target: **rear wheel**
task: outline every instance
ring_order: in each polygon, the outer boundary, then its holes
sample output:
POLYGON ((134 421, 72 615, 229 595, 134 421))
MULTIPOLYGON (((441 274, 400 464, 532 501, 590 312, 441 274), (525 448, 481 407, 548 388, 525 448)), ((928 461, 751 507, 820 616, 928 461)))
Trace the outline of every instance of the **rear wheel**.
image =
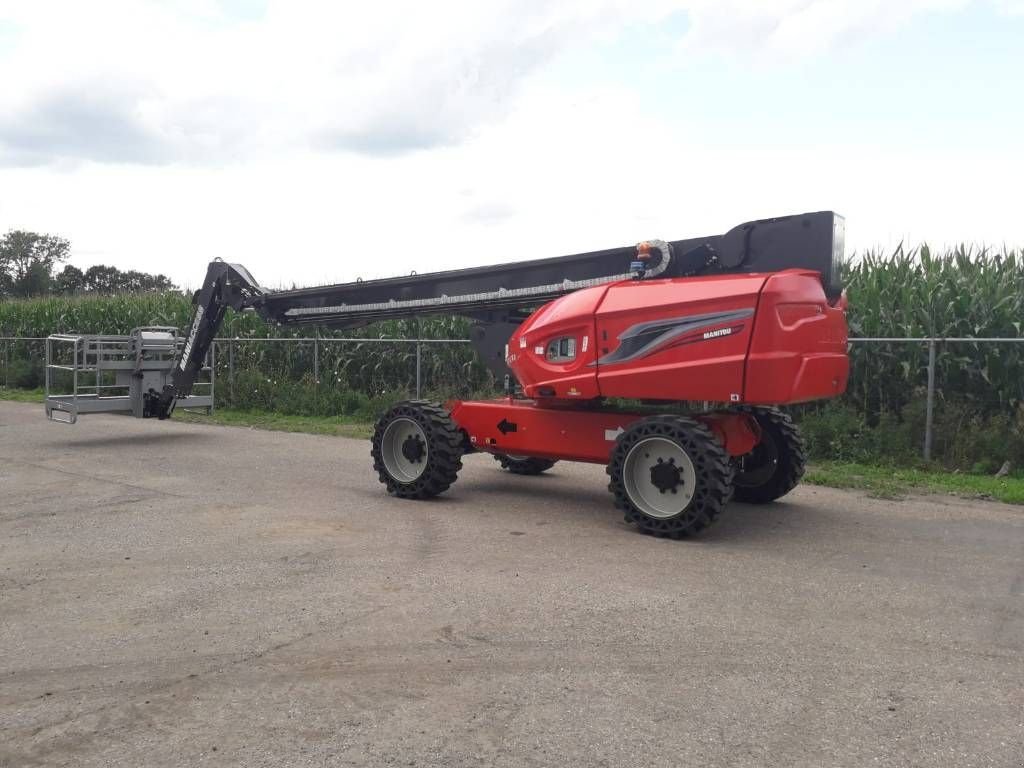
POLYGON ((438 495, 454 483, 461 468, 462 436, 447 411, 439 404, 426 401, 399 402, 376 423, 372 443, 373 466, 389 493, 402 498, 423 499, 438 495))
POLYGON ((700 532, 714 521, 728 502, 731 495, 732 470, 725 450, 706 426, 690 418, 660 415, 645 418, 635 423, 618 437, 607 471, 610 476, 609 490, 614 494, 616 506, 624 512, 626 521, 635 524, 645 533, 679 538, 700 532))
POLYGON ((761 440, 754 449, 737 460, 734 484, 734 495, 736 500, 748 503, 768 503, 785 495, 798 485, 805 471, 806 456, 805 445, 797 427, 789 416, 776 408, 753 407, 741 409, 756 419, 761 429, 761 440))
POLYGON ((514 474, 523 475, 536 475, 544 472, 554 466, 557 462, 552 460, 523 456, 504 454, 495 454, 494 459, 499 462, 502 468, 514 474))

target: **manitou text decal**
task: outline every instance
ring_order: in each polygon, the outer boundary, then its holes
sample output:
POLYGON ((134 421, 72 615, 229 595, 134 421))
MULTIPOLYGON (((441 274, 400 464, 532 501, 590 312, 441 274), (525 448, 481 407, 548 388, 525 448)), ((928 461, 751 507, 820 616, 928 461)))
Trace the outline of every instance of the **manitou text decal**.
POLYGON ((702 339, 705 340, 731 335, 733 332, 733 327, 729 327, 703 333, 702 339))

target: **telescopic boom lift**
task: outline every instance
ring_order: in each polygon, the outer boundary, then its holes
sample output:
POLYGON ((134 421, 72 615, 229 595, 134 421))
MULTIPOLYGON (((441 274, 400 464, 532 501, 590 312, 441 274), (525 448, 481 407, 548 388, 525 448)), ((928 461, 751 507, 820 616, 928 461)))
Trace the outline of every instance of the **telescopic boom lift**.
POLYGON ((731 498, 757 503, 772 501, 794 488, 804 472, 804 446, 796 427, 776 406, 839 396, 848 378, 846 302, 842 287, 844 220, 830 211, 746 222, 720 235, 673 241, 649 240, 634 246, 499 265, 285 291, 265 291, 241 265, 212 261, 196 298, 192 322, 167 385, 146 393, 145 415, 169 418, 177 402, 189 397, 227 309, 253 309, 271 323, 351 327, 385 319, 436 314, 461 315, 473 320, 472 340, 483 360, 506 384, 504 397, 485 401, 401 402, 381 416, 372 440, 373 465, 389 494, 419 500, 442 493, 455 481, 465 452, 490 452, 506 470, 522 475, 539 474, 561 460, 606 464, 616 505, 644 532, 674 537, 696 533, 714 521, 731 498))

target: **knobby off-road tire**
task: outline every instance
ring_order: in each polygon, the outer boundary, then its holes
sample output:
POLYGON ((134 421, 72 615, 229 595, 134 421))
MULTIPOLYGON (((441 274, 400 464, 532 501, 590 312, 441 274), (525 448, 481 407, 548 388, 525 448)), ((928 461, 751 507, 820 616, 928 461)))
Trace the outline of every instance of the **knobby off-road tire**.
POLYGON ((401 498, 416 499, 427 499, 444 492, 455 481, 462 466, 463 437, 448 413, 439 403, 424 401, 399 402, 380 418, 376 424, 372 440, 373 467, 390 494, 401 498))
POLYGON ((797 427, 789 416, 776 408, 762 407, 745 407, 740 410, 753 416, 761 427, 762 436, 761 441, 753 450, 736 461, 734 484, 734 498, 738 501, 757 504, 769 503, 787 494, 798 485, 805 471, 806 457, 805 445, 797 427))
POLYGON ((731 497, 732 468, 724 448, 704 424, 682 416, 659 415, 645 418, 633 424, 618 437, 607 470, 610 477, 609 489, 614 495, 616 507, 624 512, 625 520, 651 535, 680 538, 698 533, 715 521, 731 497))
POLYGON ((495 454, 494 459, 499 462, 502 468, 514 474, 521 475, 536 475, 544 472, 554 466, 557 462, 553 460, 529 457, 524 457, 509 455, 495 454))

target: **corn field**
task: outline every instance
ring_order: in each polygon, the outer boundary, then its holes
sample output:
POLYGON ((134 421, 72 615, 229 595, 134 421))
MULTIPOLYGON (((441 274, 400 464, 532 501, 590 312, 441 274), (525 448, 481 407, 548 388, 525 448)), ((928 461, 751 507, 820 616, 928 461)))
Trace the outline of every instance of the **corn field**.
MULTIPOLYGON (((845 277, 850 303, 849 320, 851 337, 1020 338, 1024 327, 1024 259, 1021 252, 962 247, 936 256, 926 246, 910 251, 899 249, 888 257, 871 252, 853 263, 845 277)), ((1024 401, 1024 345, 987 343, 940 345, 936 373, 939 399, 971 402, 983 413, 1012 412, 1024 401)), ((925 385, 928 353, 925 345, 891 344, 853 345, 851 352, 852 372, 847 396, 862 412, 875 416, 886 413, 898 413, 920 396, 920 389, 925 385)))

